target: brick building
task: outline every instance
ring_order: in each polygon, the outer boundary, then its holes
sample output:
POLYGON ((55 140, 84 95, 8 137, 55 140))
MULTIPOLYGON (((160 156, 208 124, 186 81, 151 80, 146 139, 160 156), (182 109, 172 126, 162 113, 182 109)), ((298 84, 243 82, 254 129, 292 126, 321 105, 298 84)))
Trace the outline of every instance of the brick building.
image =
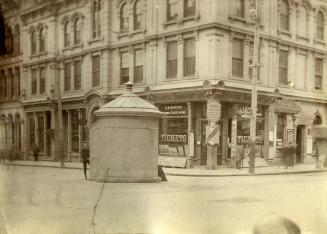
MULTIPOLYGON (((66 160, 78 162, 82 141, 88 140, 87 128, 96 120, 92 113, 102 105, 123 92, 125 82, 130 81, 134 83, 134 91, 159 107, 167 116, 161 121, 159 138, 160 142, 159 153, 167 158, 184 159, 194 165, 232 165, 237 154, 244 152, 249 136, 249 120, 251 97, 251 67, 255 24, 248 15, 252 0, 235 0, 227 1, 197 0, 38 0, 1 2, 7 33, 6 43, 13 46, 0 58, 1 136, 1 146, 13 144, 22 157, 28 158, 33 144, 39 145, 43 159, 55 160, 58 149, 58 93, 59 87, 63 107, 64 141, 64 153, 66 160), (209 117, 215 119, 219 129, 216 135, 217 150, 214 162, 208 160, 206 142, 209 117)), ((327 2, 322 0, 276 0, 260 2, 259 8, 261 13, 260 29, 259 78, 257 83, 258 97, 257 126, 257 159, 272 161, 277 157, 282 146, 289 143, 297 143, 297 162, 302 163, 312 158, 312 141, 311 130, 314 125, 326 125, 327 118, 326 72, 327 2)))

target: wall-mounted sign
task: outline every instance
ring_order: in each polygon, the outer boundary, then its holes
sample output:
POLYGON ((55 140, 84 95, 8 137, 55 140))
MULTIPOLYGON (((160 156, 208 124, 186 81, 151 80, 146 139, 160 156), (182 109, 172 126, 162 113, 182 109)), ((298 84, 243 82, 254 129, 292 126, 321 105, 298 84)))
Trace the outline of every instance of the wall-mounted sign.
POLYGON ((170 144, 174 143, 179 144, 187 144, 188 142, 188 138, 186 134, 185 135, 183 134, 161 134, 160 137, 160 143, 165 144, 163 143, 170 144))
POLYGON ((212 99, 208 99, 207 104, 207 119, 210 121, 219 121, 221 116, 221 105, 218 100, 212 99))
MULTIPOLYGON (((237 136, 237 143, 238 145, 249 144, 251 143, 251 139, 250 136, 237 136)), ((257 135, 256 138, 256 144, 259 145, 263 144, 263 136, 261 135, 257 135)))
POLYGON ((160 111, 165 113, 169 115, 170 116, 183 116, 188 115, 187 106, 184 104, 172 104, 170 105, 160 105, 159 109, 160 111))
MULTIPOLYGON (((249 106, 238 106, 236 109, 236 114, 243 118, 247 118, 251 117, 252 112, 252 108, 249 106)), ((258 107, 257 108, 257 117, 262 117, 264 116, 263 112, 264 112, 262 107, 260 106, 258 107)))

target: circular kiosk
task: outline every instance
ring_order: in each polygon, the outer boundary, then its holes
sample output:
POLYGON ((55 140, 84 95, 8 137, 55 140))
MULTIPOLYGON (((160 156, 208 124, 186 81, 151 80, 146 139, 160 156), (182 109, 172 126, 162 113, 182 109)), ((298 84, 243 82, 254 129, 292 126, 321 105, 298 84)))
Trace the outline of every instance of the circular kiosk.
POLYGON ((164 114, 151 104, 132 93, 132 83, 126 83, 127 92, 103 106, 95 112, 97 119, 96 123, 90 127, 90 154, 91 158, 90 173, 90 179, 102 182, 160 182, 160 177, 158 177, 158 132, 159 120, 164 114))

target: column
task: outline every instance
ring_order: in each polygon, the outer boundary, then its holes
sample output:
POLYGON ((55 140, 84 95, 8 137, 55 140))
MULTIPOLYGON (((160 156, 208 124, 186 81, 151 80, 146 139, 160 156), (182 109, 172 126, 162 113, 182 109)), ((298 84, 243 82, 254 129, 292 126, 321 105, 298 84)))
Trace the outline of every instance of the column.
POLYGON ((177 78, 179 79, 183 78, 184 74, 184 42, 182 36, 183 35, 178 35, 177 48, 178 52, 177 59, 177 78))
POLYGON ((69 162, 71 158, 72 140, 72 130, 71 119, 72 121, 71 114, 72 116, 71 111, 71 110, 66 111, 68 112, 68 122, 67 120, 68 128, 67 135, 68 139, 67 154, 67 159, 69 162))
POLYGON ((207 169, 216 169, 217 167, 217 147, 219 143, 219 139, 220 131, 218 123, 220 121, 221 115, 221 103, 216 99, 214 95, 210 94, 208 95, 207 106, 207 115, 208 125, 206 129, 206 133, 207 153, 207 169))
POLYGON ((192 111, 192 104, 191 102, 187 102, 188 118, 188 145, 189 149, 188 152, 187 164, 187 168, 191 168, 193 167, 192 162, 194 155, 194 138, 195 140, 193 129, 193 125, 192 120, 193 116, 192 111))
POLYGON ((237 148, 237 114, 235 109, 238 107, 235 104, 234 106, 231 113, 232 117, 231 130, 231 164, 230 166, 234 167, 236 166, 237 148))

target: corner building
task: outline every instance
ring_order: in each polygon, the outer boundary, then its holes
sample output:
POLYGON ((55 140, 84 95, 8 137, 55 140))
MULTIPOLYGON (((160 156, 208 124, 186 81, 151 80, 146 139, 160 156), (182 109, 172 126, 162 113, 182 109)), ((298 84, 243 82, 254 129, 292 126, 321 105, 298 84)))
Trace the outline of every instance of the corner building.
MULTIPOLYGON (((161 160, 172 165, 182 162, 189 166, 234 166, 236 157, 247 150, 245 146, 249 140, 249 117, 251 110, 252 68, 248 66, 252 61, 255 24, 248 15, 252 0, 215 1, 207 0, 113 0, 45 1, 26 1, 19 6, 19 18, 22 22, 22 99, 19 106, 23 111, 23 155, 28 158, 32 144, 38 144, 45 159, 55 160, 58 149, 58 95, 60 90, 63 112, 65 156, 68 161, 78 160, 82 141, 87 140, 87 128, 96 120, 92 112, 124 91, 123 84, 129 81, 134 82, 134 92, 158 106, 160 110, 167 113, 160 123, 159 150, 161 160), (212 136, 207 120, 213 120, 218 126, 212 136), (207 140, 212 140, 213 148, 207 148, 207 140), (213 153, 214 157, 207 157, 213 153)), ((297 143, 297 163, 312 161, 312 144, 315 139, 310 130, 316 125, 326 125, 327 117, 326 73, 327 3, 321 0, 275 0, 271 1, 259 1, 261 16, 259 31, 260 35, 259 57, 260 65, 257 86, 258 92, 256 158, 256 164, 278 161, 281 155, 280 150, 286 143, 297 143)), ((321 144, 325 142, 322 137, 321 144)))

